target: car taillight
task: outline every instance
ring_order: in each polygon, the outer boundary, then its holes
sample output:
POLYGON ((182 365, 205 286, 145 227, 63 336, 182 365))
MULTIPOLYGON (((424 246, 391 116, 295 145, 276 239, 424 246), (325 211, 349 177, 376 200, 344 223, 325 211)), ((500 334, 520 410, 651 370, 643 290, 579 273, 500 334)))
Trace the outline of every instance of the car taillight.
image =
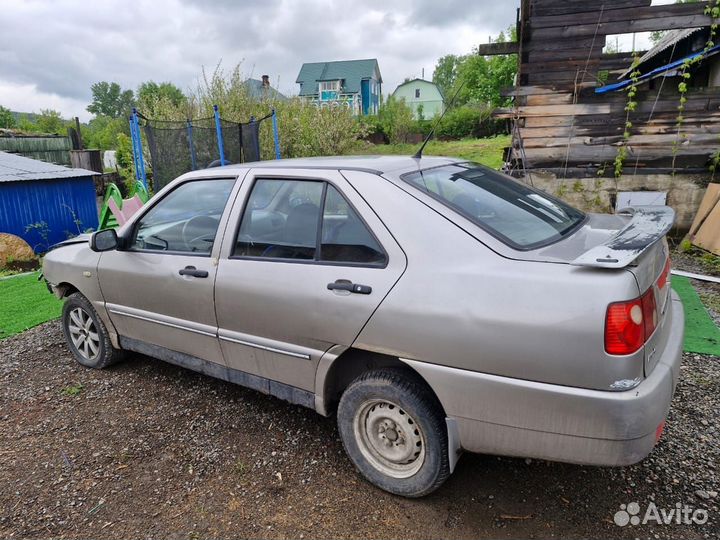
POLYGON ((605 335, 605 349, 608 354, 619 355, 626 355, 634 353, 641 348, 654 331, 657 324, 657 313, 654 292, 652 286, 642 297, 629 301, 612 303, 608 307, 606 316, 605 335))
POLYGON ((664 268, 661 274, 658 279, 657 284, 658 289, 663 290, 665 286, 669 284, 670 282, 671 261, 669 257, 668 257, 665 264, 664 268))
POLYGON ((657 327, 658 317, 656 306, 655 295, 652 286, 641 298, 642 309, 643 311, 644 333, 644 341, 647 341, 653 333, 656 327, 657 327))

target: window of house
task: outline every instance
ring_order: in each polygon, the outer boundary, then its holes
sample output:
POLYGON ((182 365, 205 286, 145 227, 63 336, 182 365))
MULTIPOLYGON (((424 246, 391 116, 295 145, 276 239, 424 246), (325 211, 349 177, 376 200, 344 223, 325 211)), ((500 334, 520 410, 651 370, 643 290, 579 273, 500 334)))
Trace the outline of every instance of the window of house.
POLYGON ((221 216, 235 181, 234 179, 215 179, 189 182, 180 185, 149 210, 138 222, 131 245, 131 249, 150 251, 188 252, 203 255, 209 255, 213 246, 221 216))
POLYGON ((333 81, 320 81, 320 92, 327 91, 340 91, 340 80, 335 80, 333 81))
POLYGON ((384 265, 387 257, 377 240, 350 204, 335 187, 321 181, 260 179, 254 185, 243 215, 233 256, 259 258, 376 265, 384 265), (275 193, 267 204, 267 193, 275 193))
POLYGON ((415 99, 420 98, 420 89, 415 89, 415 99))

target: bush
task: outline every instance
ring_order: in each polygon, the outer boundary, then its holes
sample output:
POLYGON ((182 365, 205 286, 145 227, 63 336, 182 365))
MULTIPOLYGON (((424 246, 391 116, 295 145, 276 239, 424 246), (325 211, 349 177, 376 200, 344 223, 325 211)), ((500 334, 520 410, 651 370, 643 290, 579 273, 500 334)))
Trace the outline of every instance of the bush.
POLYGON ((470 137, 485 137, 503 132, 502 124, 496 120, 492 119, 491 115, 492 109, 486 105, 480 104, 468 104, 447 111, 444 117, 438 126, 435 133, 438 138, 445 139, 458 139, 470 137))
POLYGON ((379 126, 391 144, 407 142, 410 134, 417 132, 417 125, 414 119, 412 110, 405 104, 404 100, 399 100, 390 95, 385 103, 381 105, 377 116, 379 126))

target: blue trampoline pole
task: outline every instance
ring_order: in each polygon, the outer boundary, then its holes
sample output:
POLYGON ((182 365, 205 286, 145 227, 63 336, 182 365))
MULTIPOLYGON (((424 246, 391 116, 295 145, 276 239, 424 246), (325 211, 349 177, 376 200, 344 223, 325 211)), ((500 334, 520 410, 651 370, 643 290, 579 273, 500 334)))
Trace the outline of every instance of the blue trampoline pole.
POLYGON ((218 149, 220 157, 220 162, 223 167, 226 163, 224 153, 224 147, 223 138, 218 105, 213 106, 218 145, 218 149))
POLYGON ((196 158, 196 154, 194 146, 193 137, 193 133, 192 124, 190 118, 187 121, 187 131, 189 148, 191 160, 191 164, 192 170, 197 170, 196 158))
POLYGON ((276 111, 273 107, 272 112, 272 124, 274 140, 275 152, 275 157, 277 160, 281 159, 280 144, 278 126, 278 124, 276 111))
POLYGON ((137 156, 138 161, 140 178, 146 190, 148 189, 145 169, 144 164, 144 160, 142 148, 142 141, 137 110, 136 108, 133 108, 133 118, 135 129, 136 136, 137 156))
POLYGON ((139 171, 137 159, 137 154, 135 142, 135 133, 134 120, 132 114, 128 119, 129 123, 131 139, 131 144, 133 164, 135 172, 136 180, 139 180, 139 171))

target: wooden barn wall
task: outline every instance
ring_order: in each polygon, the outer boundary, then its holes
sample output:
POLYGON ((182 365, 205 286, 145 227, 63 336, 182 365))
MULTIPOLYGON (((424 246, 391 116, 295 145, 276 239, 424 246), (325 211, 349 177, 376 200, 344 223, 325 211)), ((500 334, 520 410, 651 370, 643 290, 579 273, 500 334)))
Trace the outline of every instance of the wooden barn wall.
MULTIPOLYGON (((607 35, 695 27, 712 24, 712 19, 703 14, 707 2, 651 6, 651 0, 620 0, 590 3, 585 0, 523 0, 521 9, 522 41, 515 45, 520 56, 519 86, 507 90, 507 95, 514 97, 514 106, 496 111, 498 118, 518 119, 519 132, 524 148, 524 169, 540 168, 561 173, 566 176, 594 176, 603 166, 611 176, 626 120, 627 92, 619 91, 601 95, 594 93, 599 73, 607 72, 607 82, 612 83, 633 61, 630 53, 602 54, 607 35)), ((637 109, 629 115, 632 125, 625 168, 653 174, 671 172, 673 143, 678 139, 676 121, 679 99, 676 80, 668 79, 661 89, 650 90, 647 83, 638 86, 637 109)), ((709 158, 720 146, 720 87, 707 88, 691 88, 687 95, 682 132, 682 143, 678 147, 674 166, 692 172, 706 171, 709 158)), ((515 144, 508 157, 517 161, 522 157, 515 144)), ((658 89, 662 79, 656 79, 658 89)))

